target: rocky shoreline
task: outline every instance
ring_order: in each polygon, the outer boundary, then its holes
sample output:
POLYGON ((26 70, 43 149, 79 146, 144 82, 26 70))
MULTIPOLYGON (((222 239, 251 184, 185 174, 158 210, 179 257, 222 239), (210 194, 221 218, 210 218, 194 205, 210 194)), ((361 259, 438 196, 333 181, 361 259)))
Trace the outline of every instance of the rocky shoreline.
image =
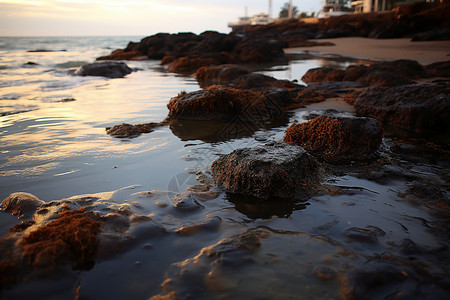
MULTIPOLYGON (((381 38, 412 36, 415 40, 448 37, 446 31, 449 2, 438 7, 430 4, 416 4, 381 15, 372 15, 364 23, 352 15, 326 20, 315 25, 285 23, 262 28, 247 28, 229 35, 209 31, 199 35, 184 33, 174 35, 160 34, 146 38, 98 60, 126 60, 161 59, 161 64, 170 64, 167 71, 194 75, 202 89, 194 92, 181 92, 167 103, 169 112, 165 120, 138 125, 122 124, 106 128, 106 133, 116 138, 131 138, 148 133, 161 126, 175 126, 181 122, 221 121, 225 126, 237 120, 257 130, 283 119, 289 111, 332 98, 344 100, 355 107, 355 117, 335 116, 332 111, 310 116, 308 122, 293 122, 286 130, 283 140, 240 149, 219 156, 207 169, 196 172, 198 183, 177 194, 166 191, 150 191, 131 194, 124 203, 117 203, 114 196, 121 191, 76 196, 58 201, 45 202, 28 193, 14 193, 2 202, 1 209, 24 220, 0 239, 0 290, 27 280, 53 275, 68 266, 73 270, 91 270, 98 261, 111 258, 161 237, 186 237, 215 232, 226 222, 226 213, 218 209, 214 201, 228 197, 250 219, 266 219, 259 209, 287 206, 287 216, 309 201, 329 200, 367 193, 382 203, 382 196, 331 182, 349 176, 382 185, 389 181, 401 181, 407 188, 396 197, 424 208, 431 218, 419 221, 440 244, 418 245, 402 223, 415 224, 412 216, 403 216, 397 221, 407 238, 397 236, 375 225, 340 227, 345 218, 338 218, 302 232, 272 229, 261 222, 245 231, 220 240, 182 262, 172 264, 161 287, 161 293, 150 299, 208 299, 211 295, 231 297, 251 293, 243 278, 253 273, 258 266, 268 265, 285 270, 290 264, 268 250, 281 241, 290 255, 289 245, 329 250, 327 259, 315 260, 306 270, 320 282, 337 282, 341 299, 352 299, 390 297, 396 299, 419 295, 439 299, 449 295, 448 270, 450 151, 448 140, 450 125, 450 84, 449 61, 424 66, 411 59, 350 65, 344 70, 325 67, 309 70, 301 79, 308 86, 259 74, 242 65, 250 63, 277 63, 286 59, 282 49, 312 38, 358 35, 381 38), (408 137, 386 136, 386 127, 409 131, 408 137), (441 144, 427 137, 444 134, 441 144), (194 216, 193 224, 184 224, 184 216, 194 216), (420 32, 416 29, 430 20, 433 15, 433 21, 420 32), (151 202, 151 209, 142 205, 142 201, 151 202), (442 33, 430 35, 437 28, 442 28, 442 33), (243 273, 234 278, 235 267, 243 273), (342 28, 335 24, 348 24, 342 28)), ((105 62, 81 67, 73 75, 88 76, 124 77, 133 71, 123 63, 105 62)), ((320 204, 322 214, 329 212, 326 204, 320 204)), ((263 283, 269 286, 271 282, 266 276, 263 283)))

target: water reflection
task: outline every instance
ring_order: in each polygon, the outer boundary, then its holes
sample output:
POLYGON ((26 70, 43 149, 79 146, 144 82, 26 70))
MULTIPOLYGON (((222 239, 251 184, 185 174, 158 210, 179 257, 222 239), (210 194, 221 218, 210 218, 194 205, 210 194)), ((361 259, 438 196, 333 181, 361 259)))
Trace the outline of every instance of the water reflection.
POLYGON ((276 199, 262 200, 252 196, 232 193, 227 193, 227 199, 235 205, 235 209, 246 216, 251 219, 270 219, 274 216, 285 218, 289 217, 294 211, 301 210, 305 209, 310 203, 304 203, 294 202, 290 199, 276 199))
POLYGON ((253 136, 255 132, 261 129, 265 129, 267 130, 288 125, 292 113, 283 113, 271 120, 270 118, 262 120, 256 119, 250 120, 238 117, 230 121, 208 121, 186 120, 171 120, 169 126, 173 134, 177 136, 184 141, 195 140, 199 140, 210 143, 223 142, 253 136))

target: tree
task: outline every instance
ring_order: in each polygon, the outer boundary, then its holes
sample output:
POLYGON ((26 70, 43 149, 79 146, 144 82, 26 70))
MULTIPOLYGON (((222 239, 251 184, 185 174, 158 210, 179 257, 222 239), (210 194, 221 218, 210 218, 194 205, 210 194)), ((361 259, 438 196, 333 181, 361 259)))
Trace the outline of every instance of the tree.
MULTIPOLYGON (((289 2, 285 2, 281 8, 279 15, 280 18, 287 18, 289 13, 289 2)), ((292 13, 293 13, 292 17, 297 17, 299 13, 298 8, 295 6, 293 6, 292 9, 292 13)))

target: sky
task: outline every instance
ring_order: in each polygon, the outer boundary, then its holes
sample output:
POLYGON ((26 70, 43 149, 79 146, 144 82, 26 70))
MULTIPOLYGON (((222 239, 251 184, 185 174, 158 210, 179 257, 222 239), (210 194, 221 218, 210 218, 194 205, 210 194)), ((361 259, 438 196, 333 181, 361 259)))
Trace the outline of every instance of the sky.
MULTIPOLYGON (((206 30, 214 30, 226 33, 230 31, 226 24, 236 21, 238 17, 243 16, 247 7, 249 16, 262 12, 268 12, 268 0, 0 0, 0 36, 74 36, 97 35, 149 35, 161 32, 175 33, 180 32, 189 32, 200 33, 206 30)), ((297 6, 300 12, 318 12, 321 8, 322 0, 292 0, 293 5, 297 6)), ((272 16, 278 16, 281 7, 288 0, 272 0, 272 16)))

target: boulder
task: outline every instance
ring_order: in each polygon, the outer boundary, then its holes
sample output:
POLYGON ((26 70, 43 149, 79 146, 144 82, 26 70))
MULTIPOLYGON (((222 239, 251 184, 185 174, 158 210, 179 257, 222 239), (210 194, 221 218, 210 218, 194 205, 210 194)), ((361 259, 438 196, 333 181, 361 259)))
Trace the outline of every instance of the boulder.
POLYGON ((450 87, 445 84, 413 84, 396 87, 373 87, 363 92, 357 99, 355 105, 355 109, 358 115, 373 117, 385 123, 393 124, 403 128, 415 131, 448 131, 450 123, 450 87))
POLYGON ((128 74, 132 73, 133 70, 126 65, 125 63, 121 62, 102 62, 98 63, 92 63, 84 65, 80 67, 76 70, 74 74, 80 76, 99 76, 111 78, 121 78, 128 74))
POLYGON ((324 68, 316 68, 310 69, 302 76, 301 80, 306 83, 312 82, 331 81, 342 81, 345 75, 345 71, 341 70, 337 70, 332 68, 326 67, 322 67, 324 68))
POLYGON ((216 183, 221 187, 231 192, 254 196, 265 200, 269 199, 280 198, 299 199, 309 195, 316 189, 319 183, 319 172, 317 162, 302 148, 296 145, 278 142, 274 142, 252 148, 244 148, 238 149, 229 154, 224 155, 215 160, 211 166, 211 172, 216 183))
POLYGON ((204 88, 215 84, 230 86, 239 89, 251 89, 272 87, 273 88, 285 88, 290 89, 300 87, 300 86, 288 80, 278 80, 270 76, 265 75, 252 72, 246 68, 238 65, 218 65, 220 66, 204 67, 200 68, 196 73, 195 76, 201 87, 204 88))
POLYGON ((230 64, 226 65, 213 66, 209 67, 203 67, 199 68, 195 74, 195 76, 200 86, 200 87, 204 88, 213 85, 229 85, 237 78, 250 73, 251 71, 243 66, 230 64))
POLYGON ((168 105, 169 112, 168 119, 208 120, 230 120, 239 116, 245 118, 263 118, 276 116, 280 116, 285 109, 289 108, 292 102, 289 92, 284 89, 265 89, 260 91, 242 90, 221 86, 212 86, 205 89, 188 93, 183 92, 171 99, 168 105))
POLYGON ((383 130, 379 121, 369 118, 345 117, 333 117, 319 116, 308 122, 291 124, 285 132, 284 141, 290 143, 294 143, 303 147, 310 153, 330 163, 341 163, 353 160, 364 160, 372 158, 381 143, 383 130))

